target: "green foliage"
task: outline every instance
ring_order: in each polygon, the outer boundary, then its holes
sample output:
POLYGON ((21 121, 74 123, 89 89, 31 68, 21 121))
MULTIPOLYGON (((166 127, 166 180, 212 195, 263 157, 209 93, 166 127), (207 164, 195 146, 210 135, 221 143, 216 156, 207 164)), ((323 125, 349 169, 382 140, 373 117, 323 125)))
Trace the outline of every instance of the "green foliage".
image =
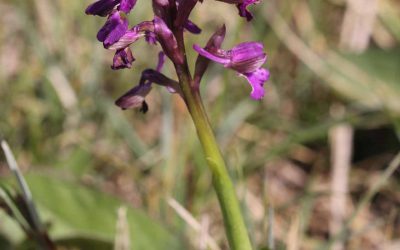
MULTIPOLYGON (((78 183, 70 182, 54 177, 35 175, 30 174, 26 177, 36 203, 42 216, 42 220, 47 225, 51 238, 62 245, 72 245, 76 244, 84 249, 89 249, 83 246, 92 245, 91 249, 111 249, 112 244, 116 234, 117 208, 123 205, 120 201, 110 196, 83 186, 78 183), (95 247, 97 244, 100 248, 95 247)), ((180 249, 180 245, 175 236, 158 222, 148 217, 141 211, 137 209, 129 208, 127 211, 127 222, 129 226, 131 245, 132 249, 169 249, 180 249)))

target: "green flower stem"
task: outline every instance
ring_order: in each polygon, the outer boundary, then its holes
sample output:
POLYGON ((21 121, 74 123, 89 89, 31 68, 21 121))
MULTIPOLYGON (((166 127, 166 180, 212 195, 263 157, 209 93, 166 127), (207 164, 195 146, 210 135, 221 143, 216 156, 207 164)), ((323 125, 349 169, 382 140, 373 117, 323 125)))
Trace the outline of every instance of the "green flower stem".
POLYGON ((183 65, 176 65, 176 69, 178 74, 180 84, 185 101, 190 113, 197 131, 198 136, 207 159, 208 165, 212 173, 213 179, 213 185, 219 200, 223 215, 226 233, 232 250, 250 250, 252 249, 248 234, 240 209, 239 203, 235 193, 234 187, 217 143, 206 113, 200 95, 199 90, 192 82, 187 66, 183 65))

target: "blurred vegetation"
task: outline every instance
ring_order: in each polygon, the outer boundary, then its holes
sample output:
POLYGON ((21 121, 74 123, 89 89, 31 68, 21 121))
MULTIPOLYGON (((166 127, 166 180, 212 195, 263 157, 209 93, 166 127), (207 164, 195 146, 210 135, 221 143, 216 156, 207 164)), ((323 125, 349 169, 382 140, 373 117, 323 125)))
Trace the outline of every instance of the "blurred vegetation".
MULTIPOLYGON (((235 182, 251 234, 255 249, 328 249, 334 241, 344 244, 345 249, 400 249, 400 174, 393 159, 400 149, 400 1, 382 0, 368 13, 357 21, 363 23, 352 30, 359 42, 342 35, 346 15, 352 15, 344 0, 317 1, 313 0, 283 1, 269 0, 251 8, 255 15, 254 22, 248 23, 238 17, 235 6, 209 0, 194 9, 192 20, 204 29, 201 35, 187 35, 188 55, 193 66, 196 54, 190 49, 193 43, 204 44, 212 32, 223 22, 227 25, 227 37, 223 47, 227 49, 242 41, 255 40, 264 42, 269 57, 267 65, 272 76, 266 87, 266 96, 260 103, 249 99, 250 86, 243 79, 217 65, 212 66, 203 80, 202 91, 215 130, 235 182), (331 136, 333 129, 344 124, 355 132, 351 140, 352 156, 346 204, 346 218, 352 218, 342 227, 342 233, 332 235, 330 228, 332 161, 331 136), (368 32, 368 21, 371 15, 375 18, 368 32), (362 46, 365 34, 369 44, 362 46)), ((184 103, 161 88, 155 88, 148 100, 150 111, 144 115, 135 110, 121 111, 112 103, 115 99, 138 82, 142 69, 155 67, 158 49, 141 41, 132 46, 136 59, 132 70, 111 71, 112 52, 104 50, 95 37, 104 20, 97 17, 86 17, 83 9, 92 1, 44 0, 0 0, 0 136, 9 143, 26 178, 41 217, 51 239, 64 249, 111 249, 121 238, 115 226, 122 220, 129 225, 128 236, 131 249, 205 249, 204 242, 207 231, 219 249, 227 249, 221 217, 208 170, 184 103), (166 201, 173 199, 180 203, 198 223, 200 229, 183 216, 181 211, 166 201), (127 207, 126 217, 117 217, 118 207, 127 207)), ((4 209, 0 213, 0 249, 31 249, 31 239, 4 209)), ((0 208, 14 205, 20 191, 2 156, 0 162, 0 208)), ((131 25, 151 18, 151 1, 138 1, 130 20, 131 25)), ((163 72, 172 77, 174 73, 171 64, 163 72)))

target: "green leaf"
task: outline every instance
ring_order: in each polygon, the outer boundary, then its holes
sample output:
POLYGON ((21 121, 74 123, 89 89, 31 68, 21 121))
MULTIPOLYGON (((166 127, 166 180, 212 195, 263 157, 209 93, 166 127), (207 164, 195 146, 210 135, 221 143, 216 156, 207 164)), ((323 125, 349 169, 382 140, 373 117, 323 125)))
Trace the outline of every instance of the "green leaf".
MULTIPOLYGON (((85 187, 79 184, 65 181, 52 177, 33 175, 27 175, 26 178, 33 194, 34 200, 37 205, 42 216, 42 221, 50 224, 50 234, 52 238, 56 240, 61 238, 74 237, 77 235, 84 236, 88 238, 102 239, 112 243, 115 236, 115 231, 117 216, 116 217, 118 207, 122 205, 120 201, 110 196, 85 187)), ((137 209, 127 208, 127 217, 130 233, 131 249, 181 249, 180 241, 156 221, 149 218, 142 212, 137 209)))
POLYGON ((70 238, 60 239, 55 242, 58 247, 62 247, 68 249, 82 249, 82 250, 86 249, 107 250, 111 250, 113 249, 113 245, 106 241, 100 239, 96 239, 83 237, 74 237, 70 238))
POLYGON ((1 233, 0 235, 0 249, 5 250, 11 250, 12 248, 11 242, 4 236, 1 233))
POLYGON ((332 67, 347 80, 347 88, 342 88, 343 94, 347 96, 352 97, 368 107, 375 108, 380 108, 384 110, 389 110, 398 114, 400 113, 400 70, 400 49, 394 49, 386 51, 378 49, 370 49, 359 55, 353 54, 343 54, 342 58, 339 56, 333 57, 329 57, 328 60, 332 67))

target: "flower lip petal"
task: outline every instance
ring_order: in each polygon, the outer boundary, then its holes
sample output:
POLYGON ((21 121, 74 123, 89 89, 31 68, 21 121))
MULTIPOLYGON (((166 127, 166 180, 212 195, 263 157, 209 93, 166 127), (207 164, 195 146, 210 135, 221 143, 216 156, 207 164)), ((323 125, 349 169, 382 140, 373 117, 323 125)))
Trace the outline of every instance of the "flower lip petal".
POLYGON ((270 73, 267 69, 261 68, 260 68, 255 71, 250 73, 243 74, 243 75, 248 81, 252 88, 251 95, 250 93, 251 98, 256 99, 254 100, 259 100, 263 98, 265 92, 263 87, 265 82, 269 79, 270 73))

